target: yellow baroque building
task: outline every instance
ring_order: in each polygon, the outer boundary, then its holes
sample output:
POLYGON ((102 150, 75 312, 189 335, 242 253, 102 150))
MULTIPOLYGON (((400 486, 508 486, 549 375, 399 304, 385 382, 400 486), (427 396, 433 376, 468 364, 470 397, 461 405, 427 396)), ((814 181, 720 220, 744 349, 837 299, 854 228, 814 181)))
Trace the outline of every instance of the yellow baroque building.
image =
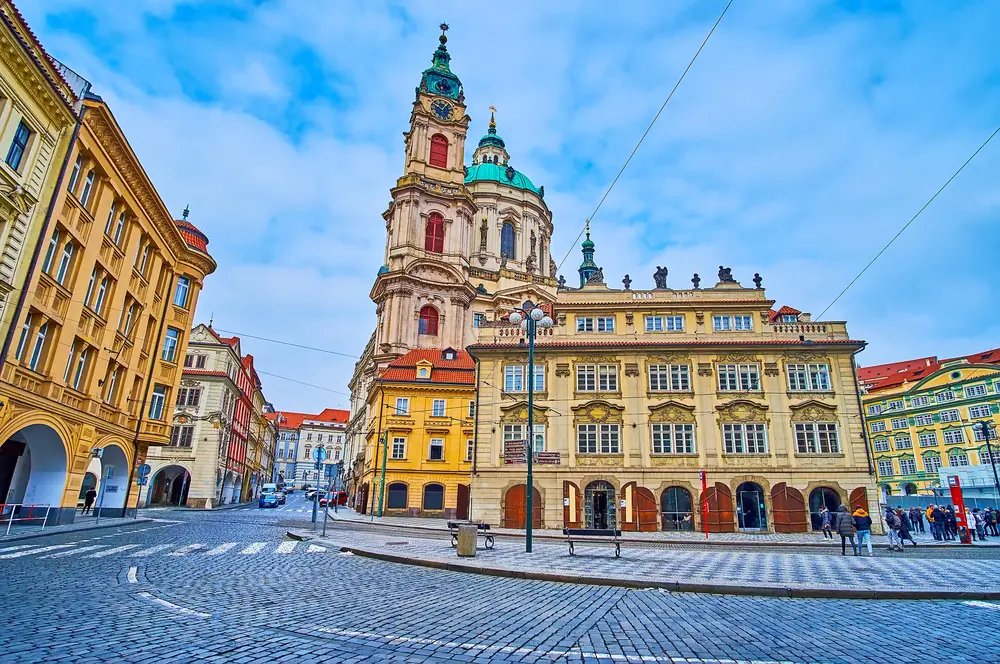
POLYGON ((534 467, 533 524, 539 528, 592 527, 645 531, 706 529, 711 532, 802 532, 818 529, 820 507, 844 504, 872 510, 874 482, 864 436, 852 355, 865 345, 850 338, 843 322, 812 322, 808 315, 786 307, 775 312, 762 287, 744 288, 722 270, 716 286, 702 289, 695 274, 695 288, 675 290, 666 287, 666 274, 653 290, 610 290, 593 260, 593 244, 587 235, 579 289, 562 287, 551 310, 557 326, 540 332, 536 345, 534 431, 528 436, 526 392, 527 348, 522 330, 499 318, 481 327, 479 342, 468 348, 481 365, 476 471, 472 478, 473 520, 522 529, 526 520, 525 463, 510 463, 507 442, 531 439, 539 458, 534 467), (699 473, 707 472, 707 491, 703 494, 699 473))
POLYGON ((473 464, 475 397, 475 365, 468 352, 445 349, 414 349, 391 362, 375 380, 369 393, 368 411, 374 413, 366 432, 366 447, 363 467, 357 480, 355 509, 362 513, 379 513, 380 501, 383 515, 434 516, 449 518, 468 518, 469 480, 473 464), (383 466, 385 471, 384 496, 381 489, 383 466))
POLYGON ((204 279, 217 265, 207 252, 207 238, 186 219, 174 221, 128 143, 107 104, 89 93, 82 105, 83 120, 52 202, 52 211, 25 282, 27 297, 14 316, 0 378, 0 491, 6 504, 37 505, 49 509, 49 522, 72 522, 79 499, 88 486, 98 485, 99 501, 108 515, 121 515, 136 505, 135 471, 149 447, 169 444, 171 418, 193 315, 204 279))
POLYGON ((941 475, 958 475, 967 496, 980 491, 990 495, 996 482, 990 457, 1000 464, 1000 448, 995 440, 1000 422, 1000 348, 961 357, 941 360, 934 356, 862 368, 858 372, 864 393, 866 425, 875 460, 880 492, 884 499, 891 495, 933 494, 935 489, 947 489, 947 483, 941 481, 941 475), (984 421, 991 432, 989 445, 980 426, 984 421))

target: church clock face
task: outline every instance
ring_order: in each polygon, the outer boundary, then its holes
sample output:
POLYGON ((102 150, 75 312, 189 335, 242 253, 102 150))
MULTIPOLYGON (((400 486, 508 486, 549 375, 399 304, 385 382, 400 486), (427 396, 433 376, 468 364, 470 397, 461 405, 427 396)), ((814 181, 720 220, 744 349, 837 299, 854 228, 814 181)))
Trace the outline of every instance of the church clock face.
POLYGON ((430 107, 433 114, 438 118, 442 120, 451 120, 453 113, 453 109, 450 104, 442 100, 435 100, 430 107))

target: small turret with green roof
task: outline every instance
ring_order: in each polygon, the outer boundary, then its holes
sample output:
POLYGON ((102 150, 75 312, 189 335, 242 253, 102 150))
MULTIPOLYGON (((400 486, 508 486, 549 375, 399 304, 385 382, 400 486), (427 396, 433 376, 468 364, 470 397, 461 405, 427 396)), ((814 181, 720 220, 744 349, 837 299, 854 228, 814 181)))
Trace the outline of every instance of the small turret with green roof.
POLYGON ((586 237, 581 246, 584 259, 580 266, 578 271, 580 276, 580 288, 584 286, 593 274, 597 272, 599 268, 594 261, 595 243, 590 239, 589 220, 586 221, 586 237))
POLYGON ((442 96, 464 103, 464 93, 461 82, 457 76, 450 70, 450 61, 451 57, 447 50, 447 37, 445 33, 448 29, 448 25, 443 22, 440 26, 442 33, 439 38, 439 45, 433 54, 432 66, 423 71, 420 84, 416 91, 418 95, 424 93, 442 96))
POLYGON ((481 138, 473 155, 472 165, 468 166, 465 181, 466 186, 478 182, 490 181, 533 193, 544 198, 544 188, 536 187, 527 176, 509 165, 509 155, 506 150, 505 141, 498 135, 495 119, 495 108, 490 106, 491 117, 487 133, 481 138))

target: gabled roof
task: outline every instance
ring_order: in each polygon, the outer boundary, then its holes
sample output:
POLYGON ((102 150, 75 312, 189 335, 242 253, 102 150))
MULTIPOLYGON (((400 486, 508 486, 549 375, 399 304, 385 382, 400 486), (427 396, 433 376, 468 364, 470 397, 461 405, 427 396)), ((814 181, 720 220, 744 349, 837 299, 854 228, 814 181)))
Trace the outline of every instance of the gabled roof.
POLYGON ((305 418, 308 420, 324 422, 339 423, 346 424, 350 417, 350 411, 342 409, 326 408, 320 414, 305 418))
POLYGON ((867 367, 859 368, 858 373, 859 380, 867 389, 869 393, 875 392, 898 386, 904 383, 918 381, 929 377, 941 368, 944 364, 963 360, 969 364, 1000 364, 1000 348, 998 348, 969 355, 940 360, 935 356, 931 356, 867 367))
POLYGON ((284 411, 278 411, 274 413, 265 413, 265 418, 276 423, 280 429, 298 429, 304 420, 313 418, 314 416, 309 414, 284 411))
POLYGON ((421 379, 419 382, 438 384, 456 384, 475 385, 475 363, 472 357, 465 351, 450 349, 413 349, 390 363, 380 375, 379 380, 395 382, 417 382, 416 375, 417 363, 425 361, 432 364, 430 380, 421 379), (449 360, 444 358, 445 351, 453 351, 455 359, 449 360))
POLYGON ((782 315, 793 315, 798 316, 803 312, 788 306, 783 306, 776 311, 772 309, 769 309, 770 319, 771 322, 779 322, 782 315))

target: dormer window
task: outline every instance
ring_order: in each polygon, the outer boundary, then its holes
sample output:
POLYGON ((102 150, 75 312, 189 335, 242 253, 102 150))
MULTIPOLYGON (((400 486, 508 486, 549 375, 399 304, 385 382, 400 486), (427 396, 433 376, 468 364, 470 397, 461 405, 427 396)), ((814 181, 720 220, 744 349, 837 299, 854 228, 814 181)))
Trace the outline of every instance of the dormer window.
POLYGON ((781 317, 781 322, 786 323, 794 323, 799 321, 797 315, 791 314, 783 314, 781 317))
POLYGON ((448 348, 443 353, 443 359, 448 360, 454 360, 457 358, 457 354, 455 350, 448 348))

